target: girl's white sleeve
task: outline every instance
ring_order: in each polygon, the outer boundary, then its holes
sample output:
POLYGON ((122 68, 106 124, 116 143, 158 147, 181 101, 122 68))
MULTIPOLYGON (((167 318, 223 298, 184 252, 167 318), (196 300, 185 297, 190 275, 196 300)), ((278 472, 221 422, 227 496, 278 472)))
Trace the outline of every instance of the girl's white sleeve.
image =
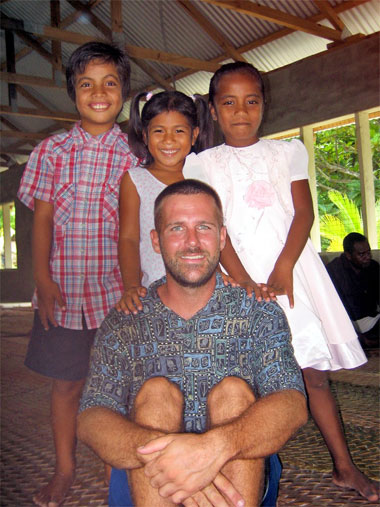
POLYGON ((191 153, 186 157, 185 162, 183 169, 183 175, 185 179, 195 179, 200 180, 208 184, 210 184, 209 180, 208 180, 203 159, 200 155, 196 155, 195 153, 191 153))
POLYGON ((290 142, 286 142, 285 156, 286 156, 290 173, 290 178, 291 182, 299 180, 308 179, 308 154, 306 149, 304 145, 301 141, 295 139, 290 142))

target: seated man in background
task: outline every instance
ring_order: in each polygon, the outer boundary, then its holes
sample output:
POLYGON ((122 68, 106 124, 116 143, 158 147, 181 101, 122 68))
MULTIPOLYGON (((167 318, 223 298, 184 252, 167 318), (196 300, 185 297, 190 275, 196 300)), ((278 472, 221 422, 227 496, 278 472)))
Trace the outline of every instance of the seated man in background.
POLYGON ((261 502, 264 478, 264 458, 278 451, 308 418, 302 376, 294 357, 289 329, 284 313, 276 302, 259 302, 240 287, 225 286, 217 269, 226 234, 219 197, 207 184, 194 180, 184 180, 169 186, 160 193, 155 204, 155 230, 151 233, 153 248, 163 256, 167 276, 151 284, 143 301, 143 310, 135 315, 111 310, 96 336, 88 379, 83 393, 78 421, 78 436, 104 460, 117 468, 127 470, 134 505, 156 507, 182 503, 186 506, 203 505, 227 506, 226 498, 235 506, 257 506, 261 502))
POLYGON ((379 346, 379 321, 380 317, 379 306, 379 279, 380 275, 379 264, 371 258, 371 250, 367 238, 361 234, 353 232, 347 235, 343 241, 344 253, 327 264, 326 268, 347 311, 359 336, 361 343, 364 348, 379 346))

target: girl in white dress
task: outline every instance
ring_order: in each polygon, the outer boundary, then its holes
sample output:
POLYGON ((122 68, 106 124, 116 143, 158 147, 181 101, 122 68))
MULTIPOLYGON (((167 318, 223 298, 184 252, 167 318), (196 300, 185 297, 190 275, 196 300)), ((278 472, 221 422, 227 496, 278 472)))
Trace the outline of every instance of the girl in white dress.
MULTIPOLYGON (((209 103, 213 119, 217 120, 225 138, 225 144, 188 157, 184 169, 184 176, 202 179, 215 188, 222 201, 227 229, 233 246, 245 269, 253 280, 264 283, 270 292, 280 294, 277 299, 287 315, 292 333, 295 355, 302 369, 309 400, 310 411, 325 440, 333 460, 333 482, 339 486, 352 488, 371 501, 378 500, 374 484, 356 468, 351 458, 340 422, 335 402, 329 387, 327 370, 356 367, 365 363, 366 359, 350 321, 330 279, 318 255, 308 237, 314 219, 311 196, 308 183, 308 162, 306 149, 300 141, 282 141, 260 140, 257 133, 262 119, 265 101, 263 81, 259 72, 250 64, 238 62, 221 66, 210 82, 209 103)), ((222 252, 221 262, 231 276, 241 279, 241 272, 227 261, 228 249, 222 252)))

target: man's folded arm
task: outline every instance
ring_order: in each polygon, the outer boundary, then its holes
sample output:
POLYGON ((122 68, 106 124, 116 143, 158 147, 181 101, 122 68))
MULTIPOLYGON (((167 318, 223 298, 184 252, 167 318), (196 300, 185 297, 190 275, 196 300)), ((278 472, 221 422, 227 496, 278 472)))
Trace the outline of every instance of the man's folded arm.
POLYGON ((139 468, 148 460, 137 457, 136 449, 140 446, 145 444, 151 440, 165 434, 161 432, 142 427, 129 420, 124 416, 108 408, 99 406, 87 408, 79 414, 77 421, 77 434, 79 439, 88 446, 104 461, 116 468, 123 469, 128 469, 139 468))

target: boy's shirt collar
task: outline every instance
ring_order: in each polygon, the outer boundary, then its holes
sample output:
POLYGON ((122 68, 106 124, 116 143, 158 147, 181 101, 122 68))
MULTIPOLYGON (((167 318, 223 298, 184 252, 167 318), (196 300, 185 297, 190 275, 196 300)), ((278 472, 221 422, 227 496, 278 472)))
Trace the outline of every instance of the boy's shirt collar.
POLYGON ((79 121, 73 126, 73 137, 74 141, 78 146, 86 144, 92 140, 96 140, 97 142, 102 144, 106 146, 111 146, 115 143, 122 132, 118 124, 114 124, 113 128, 104 133, 97 136, 93 136, 82 128, 79 121))

